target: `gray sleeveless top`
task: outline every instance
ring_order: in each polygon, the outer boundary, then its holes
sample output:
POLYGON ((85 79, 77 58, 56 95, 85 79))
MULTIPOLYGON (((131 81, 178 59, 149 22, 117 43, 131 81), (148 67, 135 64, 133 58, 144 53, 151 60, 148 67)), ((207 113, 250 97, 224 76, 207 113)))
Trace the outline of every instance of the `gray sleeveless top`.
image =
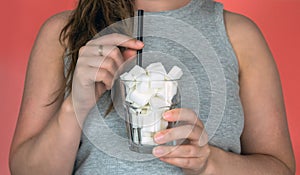
MULTIPOLYGON (((182 80, 182 106, 194 110, 198 115, 201 121, 205 124, 205 128, 209 136, 209 143, 226 151, 234 152, 239 154, 241 150, 240 139, 244 124, 244 120, 243 111, 239 95, 239 81, 238 77, 239 69, 237 59, 227 36, 224 24, 223 15, 223 4, 209 0, 191 0, 191 2, 185 6, 176 10, 161 12, 149 12, 145 13, 144 29, 144 40, 145 44, 144 53, 144 63, 161 61, 168 70, 172 65, 177 65, 183 69, 184 73, 182 80)), ((114 110, 105 117, 103 116, 110 104, 110 93, 105 93, 100 99, 95 107, 91 110, 84 124, 82 137, 74 168, 74 174, 150 174, 182 174, 182 170, 177 167, 164 163, 150 154, 141 154, 133 152, 128 149, 128 143, 124 121, 118 110, 114 110)))

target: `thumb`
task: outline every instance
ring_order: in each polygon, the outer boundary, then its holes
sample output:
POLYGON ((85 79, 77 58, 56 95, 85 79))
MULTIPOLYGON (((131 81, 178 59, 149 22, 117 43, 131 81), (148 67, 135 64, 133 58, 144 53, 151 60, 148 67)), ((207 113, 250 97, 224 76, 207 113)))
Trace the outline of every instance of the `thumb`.
POLYGON ((137 54, 137 50, 133 49, 129 49, 129 48, 125 50, 122 54, 126 62, 128 59, 130 59, 136 56, 137 54))

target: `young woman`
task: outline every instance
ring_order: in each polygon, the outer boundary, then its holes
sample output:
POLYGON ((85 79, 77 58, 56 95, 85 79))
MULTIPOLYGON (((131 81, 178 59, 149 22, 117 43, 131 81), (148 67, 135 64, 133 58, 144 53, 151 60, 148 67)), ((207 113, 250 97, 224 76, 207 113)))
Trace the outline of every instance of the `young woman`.
MULTIPOLYGON (((75 11, 67 11, 53 16, 44 23, 36 39, 29 61, 22 104, 10 154, 10 167, 12 174, 153 174, 251 174, 278 174, 286 175, 295 173, 295 164, 287 125, 280 81, 276 66, 266 42, 257 26, 249 19, 241 15, 223 10, 222 4, 208 0, 88 0, 80 0, 75 11), (109 105, 107 95, 112 86, 114 74, 123 63, 131 58, 142 48, 150 50, 166 51, 172 55, 187 56, 182 61, 191 69, 196 81, 202 82, 199 88, 199 96, 203 105, 200 109, 199 115, 191 109, 186 108, 170 110, 164 114, 164 119, 171 121, 182 120, 186 125, 158 132, 155 136, 155 142, 162 143, 187 137, 189 144, 180 145, 175 149, 171 146, 157 146, 152 153, 157 159, 136 162, 115 158, 96 148, 82 133, 81 127, 84 123, 88 133, 97 130, 97 124, 90 118, 90 109, 95 105, 94 98, 101 98, 97 104, 105 110, 109 105), (226 86, 226 103, 221 123, 213 137, 207 143, 207 135, 203 134, 205 121, 209 113, 210 96, 205 89, 209 89, 209 81, 201 64, 193 62, 192 56, 182 47, 157 38, 145 38, 144 43, 123 34, 109 34, 95 38, 96 34, 109 25, 126 18, 132 17, 137 9, 144 9, 146 13, 176 18, 190 24, 205 36, 216 52, 224 71, 226 86)), ((111 126, 116 127, 118 120, 111 120, 111 126)), ((116 118, 116 113, 112 110, 109 114, 116 118)), ((172 31, 173 26, 161 30, 172 31)), ((188 32, 180 37, 188 37, 188 32)), ((198 40, 191 43, 197 45, 198 40)), ((124 127, 119 130, 125 132, 124 127)))

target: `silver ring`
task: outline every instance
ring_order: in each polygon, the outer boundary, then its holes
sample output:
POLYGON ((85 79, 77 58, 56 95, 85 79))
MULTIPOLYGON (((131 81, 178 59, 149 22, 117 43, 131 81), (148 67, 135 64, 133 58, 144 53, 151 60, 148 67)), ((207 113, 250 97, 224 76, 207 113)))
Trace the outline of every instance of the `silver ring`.
POLYGON ((98 52, 99 56, 103 56, 103 45, 99 45, 98 48, 98 52))

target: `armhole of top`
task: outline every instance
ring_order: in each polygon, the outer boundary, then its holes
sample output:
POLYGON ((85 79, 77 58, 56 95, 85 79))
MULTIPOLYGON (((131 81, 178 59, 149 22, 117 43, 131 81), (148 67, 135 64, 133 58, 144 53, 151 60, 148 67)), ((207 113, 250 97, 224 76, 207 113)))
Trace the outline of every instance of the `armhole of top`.
POLYGON ((240 69, 238 59, 231 42, 229 38, 228 33, 226 27, 224 13, 224 6, 222 3, 218 2, 216 2, 215 5, 216 18, 215 19, 216 25, 222 40, 228 50, 228 51, 231 55, 231 58, 233 58, 233 61, 237 69, 236 70, 236 71, 239 76, 239 71, 240 69))

